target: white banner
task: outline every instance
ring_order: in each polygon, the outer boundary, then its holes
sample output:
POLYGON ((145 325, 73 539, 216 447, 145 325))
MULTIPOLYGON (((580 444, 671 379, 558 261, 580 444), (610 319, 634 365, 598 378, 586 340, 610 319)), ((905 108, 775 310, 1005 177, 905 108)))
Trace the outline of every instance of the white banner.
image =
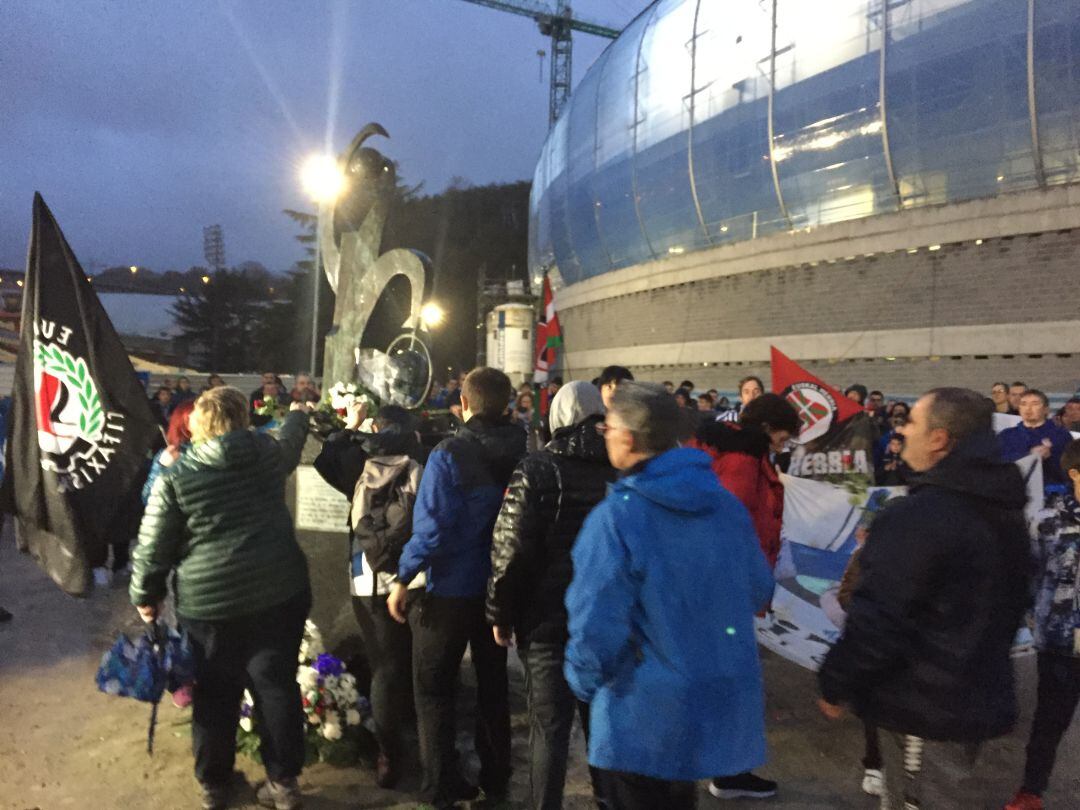
MULTIPOLYGON (((906 494, 903 487, 872 487, 864 493, 855 493, 839 485, 786 475, 781 477, 785 490, 784 517, 781 535, 782 546, 775 572, 776 584, 770 614, 757 620, 757 638, 763 646, 804 667, 817 670, 830 646, 840 637, 844 615, 836 600, 838 586, 857 543, 857 533, 869 526, 875 514, 891 499, 906 494)), ((1025 513, 1033 536, 1043 504, 1042 468, 1035 457, 1029 456, 1017 462, 1027 484, 1028 504, 1025 513)), ((1016 653, 1030 651, 1031 637, 1026 628, 1018 635, 1016 653)))

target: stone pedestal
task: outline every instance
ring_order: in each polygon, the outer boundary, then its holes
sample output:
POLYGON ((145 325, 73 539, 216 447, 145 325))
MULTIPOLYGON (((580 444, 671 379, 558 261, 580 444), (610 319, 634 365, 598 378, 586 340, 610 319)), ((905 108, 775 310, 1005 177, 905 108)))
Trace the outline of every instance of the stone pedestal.
POLYGON ((298 541, 308 560, 313 597, 313 605, 310 617, 318 626, 330 651, 346 660, 363 651, 358 629, 352 610, 349 589, 349 546, 347 525, 348 499, 323 481, 312 465, 322 446, 321 440, 309 434, 297 471, 289 479, 286 486, 286 499, 293 516, 298 541))

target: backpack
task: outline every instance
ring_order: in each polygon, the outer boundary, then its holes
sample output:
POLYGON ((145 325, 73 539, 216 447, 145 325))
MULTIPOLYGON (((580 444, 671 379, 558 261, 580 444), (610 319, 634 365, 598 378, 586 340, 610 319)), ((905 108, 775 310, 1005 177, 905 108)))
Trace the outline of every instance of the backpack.
POLYGON ((416 461, 405 455, 393 456, 377 456, 368 458, 354 489, 350 514, 350 523, 355 541, 363 552, 369 567, 375 572, 396 574, 401 552, 411 536, 413 513, 422 467, 416 461))

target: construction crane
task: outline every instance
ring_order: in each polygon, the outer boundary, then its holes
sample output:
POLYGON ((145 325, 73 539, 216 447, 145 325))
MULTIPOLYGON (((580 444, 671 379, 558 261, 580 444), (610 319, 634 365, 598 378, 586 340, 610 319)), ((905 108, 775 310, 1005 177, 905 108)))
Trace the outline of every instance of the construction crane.
POLYGON ((568 0, 555 0, 554 8, 533 0, 463 0, 474 4, 531 18, 537 23, 541 34, 551 37, 549 126, 553 126, 570 95, 572 74, 572 45, 571 32, 576 31, 609 39, 617 38, 621 31, 598 23, 583 20, 573 16, 568 0))

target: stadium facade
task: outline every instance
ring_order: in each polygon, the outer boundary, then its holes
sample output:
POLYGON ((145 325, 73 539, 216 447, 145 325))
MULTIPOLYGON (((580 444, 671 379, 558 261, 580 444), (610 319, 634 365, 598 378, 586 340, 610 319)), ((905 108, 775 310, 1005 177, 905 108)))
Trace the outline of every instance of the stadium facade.
POLYGON ((582 80, 544 145, 534 178, 530 208, 530 264, 535 275, 549 270, 556 282, 569 373, 586 379, 611 362, 632 366, 644 379, 693 379, 698 387, 729 388, 746 373, 766 374, 771 343, 838 385, 858 380, 894 392, 914 392, 945 383, 987 388, 993 380, 1019 377, 1053 391, 1075 390, 1080 376, 1080 0, 661 0, 648 7, 600 57, 582 80))

